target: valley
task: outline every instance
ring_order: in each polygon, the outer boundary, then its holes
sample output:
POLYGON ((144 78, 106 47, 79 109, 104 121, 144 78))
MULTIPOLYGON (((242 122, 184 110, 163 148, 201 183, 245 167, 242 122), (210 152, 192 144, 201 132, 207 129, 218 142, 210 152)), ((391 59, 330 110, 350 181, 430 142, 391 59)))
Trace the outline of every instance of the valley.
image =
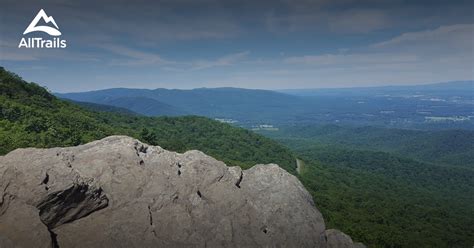
POLYGON ((112 135, 128 135, 148 144, 179 152, 198 149, 232 166, 248 169, 257 164, 275 163, 288 172, 298 177, 313 198, 316 206, 325 217, 328 228, 337 228, 370 247, 465 247, 474 242, 471 227, 474 222, 472 211, 474 205, 473 136, 470 120, 426 122, 412 114, 422 108, 426 111, 438 111, 435 115, 468 115, 472 109, 469 101, 460 103, 433 101, 420 107, 420 100, 404 100, 400 98, 357 97, 357 101, 369 102, 366 108, 353 108, 356 98, 345 95, 341 98, 326 96, 301 96, 278 92, 228 88, 181 91, 160 89, 154 90, 115 89, 95 92, 53 95, 38 85, 26 82, 17 75, 2 69, 0 73, 0 154, 5 154, 17 148, 28 147, 48 148, 80 145, 112 135), (411 118, 412 122, 393 122, 404 118, 411 118), (375 113, 371 117, 363 113, 375 113), (391 116, 385 120, 379 116, 391 116))
POLYGON ((364 126, 368 125, 381 127, 430 130, 453 129, 474 129, 474 92, 461 89, 466 88, 474 89, 474 81, 454 82, 420 86, 328 89, 288 90, 281 91, 257 90, 234 88, 202 88, 190 90, 149 89, 134 89, 118 88, 87 92, 55 94, 59 97, 76 101, 124 107, 139 114, 150 116, 161 116, 198 115, 225 120, 230 120, 232 124, 246 128, 259 128, 263 125, 279 128, 280 126, 297 125, 328 124, 364 126))

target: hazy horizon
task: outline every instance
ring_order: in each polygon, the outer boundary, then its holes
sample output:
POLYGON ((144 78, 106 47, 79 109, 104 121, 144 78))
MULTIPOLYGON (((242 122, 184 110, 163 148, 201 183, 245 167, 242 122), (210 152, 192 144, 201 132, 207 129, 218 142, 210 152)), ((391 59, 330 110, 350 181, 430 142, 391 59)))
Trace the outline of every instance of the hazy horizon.
MULTIPOLYGON (((208 89, 217 89, 230 88, 239 89, 258 90, 262 90, 277 91, 277 92, 290 90, 320 90, 343 89, 354 89, 361 88, 359 89, 367 88, 390 87, 418 86, 424 86, 442 84, 446 84, 464 82, 474 83, 474 80, 454 80, 456 81, 438 82, 419 84, 394 84, 367 86, 353 86, 343 87, 345 86, 337 87, 329 87, 307 88, 247 88, 232 86, 226 86, 218 87, 220 86, 212 87, 207 87, 181 88, 166 88, 162 87, 152 88, 146 88, 124 87, 98 88, 96 89, 75 91, 53 91, 48 88, 51 92, 60 94, 65 93, 78 93, 98 91, 105 90, 116 89, 149 90, 163 89, 168 90, 185 90, 208 89)), ((40 83, 37 83, 41 86, 45 86, 40 83)))

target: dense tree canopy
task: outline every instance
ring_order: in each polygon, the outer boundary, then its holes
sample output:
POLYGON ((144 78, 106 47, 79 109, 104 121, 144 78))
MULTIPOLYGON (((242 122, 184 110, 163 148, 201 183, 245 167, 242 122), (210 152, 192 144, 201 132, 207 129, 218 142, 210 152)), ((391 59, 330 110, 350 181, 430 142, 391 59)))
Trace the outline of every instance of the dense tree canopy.
POLYGON ((293 149, 305 163, 300 179, 313 196, 318 207, 322 212, 329 227, 341 229, 353 238, 366 244, 370 247, 469 247, 474 241, 474 234, 471 229, 474 224, 474 216, 472 210, 474 206, 474 170, 469 167, 447 166, 418 161, 383 152, 342 148, 338 146, 307 142, 305 144, 289 139, 280 141, 293 149))
POLYGON ((470 130, 457 129, 443 130, 416 130, 387 128, 366 126, 358 127, 331 125, 306 125, 302 126, 292 126, 283 127, 277 132, 265 132, 269 137, 285 139, 295 145, 306 146, 310 143, 331 144, 351 149, 363 149, 388 152, 402 156, 439 164, 452 165, 470 167, 474 166, 474 131, 470 130))

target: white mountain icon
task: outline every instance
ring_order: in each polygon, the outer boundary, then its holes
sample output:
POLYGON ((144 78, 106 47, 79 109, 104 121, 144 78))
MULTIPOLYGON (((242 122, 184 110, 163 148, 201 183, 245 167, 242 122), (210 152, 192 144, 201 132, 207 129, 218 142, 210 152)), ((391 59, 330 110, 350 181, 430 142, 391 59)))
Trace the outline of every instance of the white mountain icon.
POLYGON ((62 34, 59 30, 59 28, 54 19, 52 16, 47 16, 47 15, 43 9, 41 9, 33 20, 26 29, 23 34, 24 35, 31 32, 40 31, 45 32, 52 36, 59 36, 62 34), (48 26, 36 26, 41 18, 43 19, 45 23, 49 23, 51 22, 56 28, 56 29, 52 27, 48 26))

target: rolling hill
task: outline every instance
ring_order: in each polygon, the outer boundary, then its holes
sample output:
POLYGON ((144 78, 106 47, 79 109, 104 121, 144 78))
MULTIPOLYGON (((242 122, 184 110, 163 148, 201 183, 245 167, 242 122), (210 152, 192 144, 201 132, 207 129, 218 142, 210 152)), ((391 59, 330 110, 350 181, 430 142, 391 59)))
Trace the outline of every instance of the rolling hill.
POLYGON ((341 227, 341 230, 370 247, 467 247, 474 242, 472 227, 474 220, 472 213, 474 206, 474 185, 472 180, 474 173, 472 169, 434 165, 395 156, 382 152, 360 151, 328 146, 316 146, 295 149, 300 158, 305 161, 305 166, 300 178, 304 184, 318 201, 316 203, 325 217, 329 227, 341 227))
POLYGON ((186 115, 186 112, 165 103, 160 102, 154 99, 145 97, 118 97, 120 98, 115 98, 103 103, 105 104, 122 108, 126 108, 134 112, 149 116, 175 116, 186 115))
POLYGON ((97 104, 96 103, 84 102, 75 101, 67 99, 63 99, 65 100, 89 110, 99 112, 106 112, 122 114, 131 115, 136 115, 134 116, 141 115, 128 109, 109 105, 97 104))
POLYGON ((474 176, 473 159, 473 131, 461 130, 424 131, 370 127, 352 127, 332 125, 287 126, 276 131, 260 131, 258 132, 279 141, 292 149, 305 164, 300 177, 316 199, 321 200, 317 204, 325 216, 329 227, 341 227, 342 230, 371 247, 465 247, 474 241, 470 228, 474 222, 472 211, 474 207, 474 185, 472 180, 474 176))
POLYGON ((294 115, 299 113, 303 115, 306 110, 306 101, 297 97, 272 91, 264 90, 254 90, 235 88, 202 88, 190 90, 162 89, 149 90, 147 89, 134 89, 117 88, 89 92, 56 94, 59 97, 84 102, 89 102, 124 107, 141 114, 150 116, 163 115, 178 115, 191 114, 205 116, 213 118, 229 118, 237 120, 242 123, 246 123, 250 121, 270 121, 275 120, 279 122, 292 120, 294 115))
POLYGON ((233 88, 201 88, 189 90, 165 89, 136 89, 118 88, 76 93, 55 94, 59 97, 84 102, 89 102, 127 108, 132 111, 149 116, 173 116, 191 114, 215 118, 231 119, 236 121, 236 125, 249 128, 263 124, 278 126, 291 125, 334 124, 365 126, 369 125, 392 128, 421 129, 429 130, 450 129, 469 129, 474 130, 474 114, 472 108, 474 101, 474 87, 472 81, 413 86, 398 86, 332 89, 274 91, 233 88))
POLYGON ((293 144, 293 146, 304 147, 310 146, 311 143, 336 145, 340 147, 351 149, 368 150, 389 152, 401 156, 434 163, 461 166, 473 168, 474 162, 474 131, 468 130, 441 130, 429 131, 398 129, 393 129, 367 126, 365 127, 351 127, 332 125, 311 125, 307 126, 287 127, 280 128, 279 132, 266 132, 262 131, 261 133, 277 139, 285 139, 293 144))

